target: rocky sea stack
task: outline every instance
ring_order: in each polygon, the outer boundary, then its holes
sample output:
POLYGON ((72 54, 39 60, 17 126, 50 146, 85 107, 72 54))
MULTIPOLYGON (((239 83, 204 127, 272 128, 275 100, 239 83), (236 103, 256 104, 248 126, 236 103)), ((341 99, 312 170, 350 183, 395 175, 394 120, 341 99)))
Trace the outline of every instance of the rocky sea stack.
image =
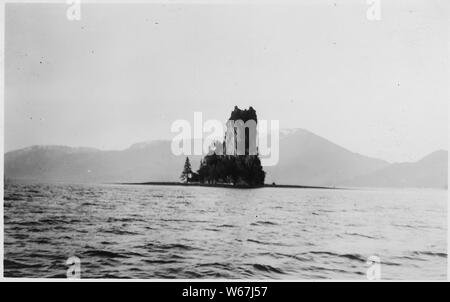
POLYGON ((201 161, 197 174, 190 171, 185 171, 191 167, 186 164, 181 178, 186 182, 196 182, 206 184, 226 184, 241 187, 258 187, 264 185, 265 173, 261 165, 258 153, 257 138, 257 115, 255 110, 251 106, 249 109, 241 110, 236 105, 228 120, 225 136, 222 142, 216 142, 208 154, 201 161))

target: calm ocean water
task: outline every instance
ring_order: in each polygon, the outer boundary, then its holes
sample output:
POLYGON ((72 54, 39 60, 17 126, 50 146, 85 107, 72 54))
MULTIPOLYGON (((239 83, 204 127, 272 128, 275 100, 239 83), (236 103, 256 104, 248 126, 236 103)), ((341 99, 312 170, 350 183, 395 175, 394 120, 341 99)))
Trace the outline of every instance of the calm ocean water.
POLYGON ((4 208, 4 277, 66 277, 65 260, 74 255, 81 259, 81 278, 192 278, 291 279, 366 279, 367 257, 377 255, 381 260, 381 278, 386 279, 445 279, 447 268, 447 190, 333 190, 268 188, 243 190, 220 188, 115 185, 17 184, 6 183, 5 187, 4 208))

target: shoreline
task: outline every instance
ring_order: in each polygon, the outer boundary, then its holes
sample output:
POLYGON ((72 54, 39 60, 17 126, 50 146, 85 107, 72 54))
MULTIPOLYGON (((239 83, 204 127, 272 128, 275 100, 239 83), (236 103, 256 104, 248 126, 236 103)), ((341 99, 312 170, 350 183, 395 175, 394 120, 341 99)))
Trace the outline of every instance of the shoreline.
POLYGON ((170 182, 134 182, 126 183, 120 182, 122 183, 114 183, 112 184, 129 185, 142 185, 165 186, 181 186, 204 187, 228 188, 233 189, 248 189, 271 188, 284 188, 307 189, 322 189, 337 190, 341 190, 345 188, 318 186, 293 185, 282 185, 284 184, 279 185, 265 184, 261 186, 250 186, 236 185, 234 186, 230 184, 212 184, 192 183, 170 182))

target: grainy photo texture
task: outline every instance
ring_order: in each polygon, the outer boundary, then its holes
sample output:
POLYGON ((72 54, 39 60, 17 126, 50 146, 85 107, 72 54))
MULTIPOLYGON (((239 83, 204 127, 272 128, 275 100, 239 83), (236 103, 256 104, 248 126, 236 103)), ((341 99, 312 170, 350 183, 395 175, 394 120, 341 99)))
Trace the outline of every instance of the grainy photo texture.
POLYGON ((3 278, 159 279, 320 280, 447 280, 449 48, 449 1, 352 0, 256 1, 188 1, 120 2, 64 1, 51 3, 7 2, 4 6, 4 94, 3 278))

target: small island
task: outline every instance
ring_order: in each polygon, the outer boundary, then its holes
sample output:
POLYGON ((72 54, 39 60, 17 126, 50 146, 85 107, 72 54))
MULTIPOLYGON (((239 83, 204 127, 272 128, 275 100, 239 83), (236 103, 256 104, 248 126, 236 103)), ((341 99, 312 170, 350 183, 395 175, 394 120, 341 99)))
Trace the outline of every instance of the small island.
POLYGON ((236 127, 232 124, 228 123, 226 132, 222 141, 215 141, 210 148, 208 154, 201 159, 199 167, 196 171, 193 170, 188 156, 186 159, 180 177, 180 182, 171 181, 159 182, 121 183, 119 184, 136 185, 179 186, 215 187, 243 189, 268 187, 273 188, 323 189, 339 189, 335 187, 315 186, 276 184, 264 184, 266 173, 262 167, 258 152, 256 133, 257 119, 256 111, 251 106, 247 109, 241 110, 236 105, 230 115, 229 122, 237 122, 240 127, 236 127))
POLYGON ((233 122, 242 121, 246 125, 241 129, 233 126, 227 128, 223 142, 216 141, 210 150, 210 152, 201 160, 199 169, 195 172, 192 170, 189 158, 186 159, 182 173, 180 178, 183 183, 197 183, 197 184, 244 188, 247 187, 252 188, 264 186, 265 172, 262 167, 257 150, 256 128, 257 122, 257 117, 256 112, 251 106, 249 109, 241 110, 236 105, 234 109, 231 113, 229 120, 233 122), (247 121, 255 121, 251 123, 247 123, 247 121), (239 150, 239 146, 242 146, 242 150, 239 150), (242 135, 238 132, 242 130, 242 135))

